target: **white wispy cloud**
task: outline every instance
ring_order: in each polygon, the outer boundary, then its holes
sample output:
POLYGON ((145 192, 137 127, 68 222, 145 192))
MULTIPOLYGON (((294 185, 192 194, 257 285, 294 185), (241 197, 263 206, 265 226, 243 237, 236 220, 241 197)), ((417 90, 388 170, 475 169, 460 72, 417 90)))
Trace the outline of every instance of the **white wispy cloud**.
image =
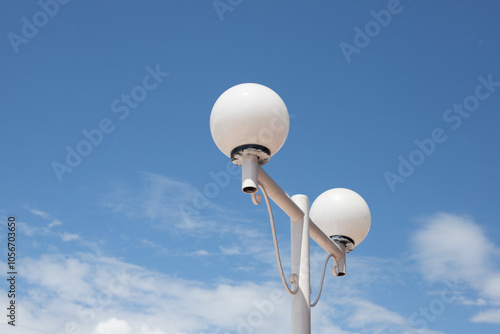
POLYGON ((481 312, 472 317, 471 320, 473 322, 482 322, 500 324, 500 309, 492 309, 487 311, 481 312))
MULTIPOLYGON (((65 327, 91 334, 112 333, 128 334, 223 333, 290 333, 289 297, 278 278, 257 283, 246 281, 237 282, 223 281, 207 283, 200 281, 186 280, 152 271, 111 257, 98 256, 90 253, 58 254, 53 253, 34 258, 24 258, 22 268, 27 283, 23 286, 26 296, 20 300, 20 305, 24 305, 21 332, 30 328, 38 328, 42 333, 63 332, 65 327)), ((340 334, 369 333, 401 333, 412 329, 404 318, 396 312, 359 297, 356 291, 350 289, 344 298, 327 297, 321 302, 322 306, 313 310, 315 332, 340 334)), ((414 333, 426 334, 437 333, 429 330, 414 333)), ((2 292, 0 302, 6 298, 2 292)))
POLYGON ((165 255, 169 253, 169 250, 165 247, 150 240, 145 239, 141 239, 141 244, 142 244, 147 247, 152 249, 155 250, 156 254, 159 255, 165 255))
POLYGON ((203 249, 199 250, 198 250, 188 255, 199 256, 209 256, 210 254, 209 252, 203 249))
MULTIPOLYGON (((153 272, 112 258, 98 257, 91 254, 75 254, 71 256, 59 254, 47 254, 37 259, 25 258, 21 269, 25 273, 27 284, 24 289, 30 297, 19 302, 26 305, 29 316, 24 317, 23 327, 38 326, 44 332, 60 332, 68 323, 73 324, 84 332, 101 333, 111 333, 116 329, 126 333, 129 329, 135 333, 174 333, 183 331, 201 333, 216 328, 235 331, 241 319, 243 327, 248 325, 248 315, 262 305, 272 304, 273 310, 265 318, 270 318, 272 313, 280 313, 273 303, 284 303, 284 294, 278 284, 268 283, 258 285, 248 282, 237 284, 222 283, 211 286, 200 282, 184 280, 153 272), (39 306, 49 305, 52 323, 29 323, 27 319, 34 321, 43 317, 47 309, 39 306), (272 297, 277 287, 279 292, 278 297, 272 297)), ((270 328, 270 324, 262 323, 257 327, 270 328)))
POLYGON ((132 333, 132 329, 127 322, 123 320, 119 320, 115 318, 110 318, 109 320, 103 321, 96 325, 95 330, 94 328, 93 334, 128 334, 132 333))
POLYGON ((62 225, 62 222, 57 219, 53 220, 50 224, 49 222, 48 226, 50 228, 57 226, 62 225))
POLYGON ((76 240, 80 239, 80 236, 78 234, 74 234, 66 232, 64 232, 60 234, 62 241, 66 242, 74 240, 76 240))
POLYGON ((53 217, 49 214, 40 210, 32 208, 31 210, 30 208, 30 212, 35 215, 39 216, 44 219, 47 220, 52 218, 53 217))
POLYGON ((391 324, 400 326, 406 324, 407 322, 402 316, 381 306, 365 300, 353 299, 346 301, 355 311, 348 316, 349 327, 354 328, 364 328, 369 325, 374 326, 391 324))
POLYGON ((233 255, 242 254, 237 246, 233 246, 229 247, 219 246, 219 248, 224 255, 233 255))
POLYGON ((406 317, 404 317, 396 311, 362 298, 360 298, 357 292, 352 290, 348 292, 343 291, 342 293, 334 297, 327 296, 313 309, 312 318, 314 322, 314 332, 324 333, 361 334, 399 334, 403 333, 414 334, 445 334, 442 332, 424 328, 415 328, 406 317))
MULTIPOLYGON (((248 270, 253 280, 255 272, 268 272, 273 277, 260 276, 257 283, 246 281, 234 281, 226 277, 192 280, 188 280, 150 270, 115 258, 96 255, 101 253, 59 253, 56 246, 51 252, 36 258, 25 257, 21 267, 26 283, 26 297, 23 301, 23 326, 19 333, 38 333, 31 328, 40 328, 42 333, 61 332, 68 328, 90 334, 113 333, 167 334, 188 333, 290 333, 289 298, 281 285, 276 268, 272 241, 253 221, 237 220, 229 210, 217 209, 196 217, 197 222, 217 220, 218 246, 213 247, 213 238, 207 238, 206 244, 201 241, 190 250, 182 251, 176 255, 219 256, 229 261, 235 254, 242 260, 231 270, 248 270)), ((431 282, 451 280, 465 274, 467 286, 477 291, 478 298, 469 301, 462 296, 456 299, 476 309, 476 315, 470 319, 474 322, 494 322, 498 307, 494 308, 496 302, 498 272, 495 268, 499 249, 471 219, 447 214, 438 214, 425 221, 412 237, 413 255, 423 277, 431 282), (472 237, 480 241, 483 248, 477 250, 475 257, 463 252, 463 240, 472 237), (473 276, 466 276, 466 271, 472 267, 483 275, 480 282, 473 281, 473 276), (436 235, 450 235, 446 241, 435 247, 436 235)), ((408 318, 386 304, 370 299, 370 291, 381 282, 402 285, 409 269, 394 259, 350 256, 348 280, 327 280, 325 289, 335 291, 335 296, 323 295, 321 303, 313 310, 314 332, 339 334, 398 333, 433 334, 441 333, 428 329, 414 329, 408 318)), ((180 194, 177 198, 168 192, 192 187, 157 175, 146 175, 142 190, 118 191, 119 197, 108 196, 106 206, 113 212, 134 219, 144 214, 154 223, 170 221, 175 213, 147 214, 148 210, 160 207, 178 208, 179 203, 192 202, 189 191, 180 194), (160 197, 161 201, 149 201, 154 197, 160 197)), ((44 237, 60 236, 59 241, 84 240, 82 233, 55 232, 46 227, 50 232, 38 234, 44 237)), ((143 246, 153 249, 159 254, 172 256, 167 248, 149 239, 137 238, 143 246)), ((311 269, 318 272, 322 269, 325 252, 312 250, 311 269)), ((289 262, 288 245, 284 243, 282 260, 286 267, 289 262)), ((204 224, 205 232, 214 235, 209 224, 204 224)), ((0 291, 0 303, 5 301, 5 294, 0 291)))
POLYGON ((192 185, 157 174, 146 172, 142 172, 142 183, 139 187, 135 188, 123 182, 116 182, 111 190, 100 196, 99 204, 103 207, 117 214, 126 216, 130 218, 146 218, 154 225, 162 228, 191 230, 196 228, 202 231, 209 229, 216 224, 212 221, 208 220, 198 215, 200 208, 204 208, 210 205, 208 199, 202 194, 192 185))
MULTIPOLYGON (((475 305, 497 305, 500 301, 500 248, 487 236, 482 227, 469 217, 443 213, 438 213, 433 216, 422 219, 422 225, 412 238, 413 256, 416 260, 421 274, 425 279, 431 282, 444 281, 460 281, 464 285, 476 291, 479 297, 475 305)), ((473 317, 471 320, 477 322, 493 322, 490 314, 497 314, 492 310, 486 310, 473 317)), ((468 306, 473 302, 462 298, 468 306)))
POLYGON ((94 247, 94 244, 86 241, 78 234, 74 233, 70 233, 66 231, 58 231, 57 225, 58 226, 64 225, 59 219, 48 213, 34 208, 27 208, 29 212, 38 217, 42 218, 42 221, 48 222, 46 226, 38 223, 28 223, 24 221, 18 221, 17 224, 21 232, 30 237, 44 237, 59 238, 64 242, 79 241, 83 245, 90 247, 94 247))
MULTIPOLYGON (((212 250, 208 251, 213 242, 208 245, 203 245, 203 249, 211 255, 237 255, 251 256, 253 260, 270 264, 275 262, 274 257, 268 254, 273 251, 272 240, 266 237, 269 233, 264 233, 258 228, 262 225, 256 224, 254 219, 248 218, 242 218, 240 214, 212 203, 207 198, 201 199, 204 195, 190 184, 171 179, 165 176, 157 174, 142 172, 139 185, 133 186, 125 182, 115 181, 111 188, 99 197, 99 203, 102 207, 123 219, 138 220, 144 221, 145 216, 150 226, 168 231, 170 235, 174 235, 180 238, 187 237, 192 240, 193 231, 209 239, 209 237, 222 243, 218 252, 212 250), (187 211, 182 208, 191 207, 187 211)), ((144 246, 159 249, 149 241, 140 240, 144 246)), ((268 232, 267 214, 261 220, 268 232)), ((187 252, 180 252, 179 256, 195 254, 192 249, 187 252)), ((175 250, 168 253, 174 256, 177 254, 175 250)))
POLYGON ((40 210, 34 208, 30 208, 32 209, 29 209, 31 213, 42 218, 44 220, 49 222, 47 226, 47 227, 51 228, 57 226, 62 225, 62 223, 61 221, 50 214, 40 210))

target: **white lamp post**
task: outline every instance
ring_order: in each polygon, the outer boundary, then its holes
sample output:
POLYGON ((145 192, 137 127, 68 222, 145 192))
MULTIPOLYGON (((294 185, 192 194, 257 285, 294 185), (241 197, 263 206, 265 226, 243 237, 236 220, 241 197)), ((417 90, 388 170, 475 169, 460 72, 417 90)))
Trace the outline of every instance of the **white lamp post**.
POLYGON ((286 105, 274 91, 262 85, 251 83, 245 83, 230 88, 220 96, 213 107, 210 119, 210 128, 212 136, 218 148, 236 164, 242 167, 242 191, 251 195, 255 204, 260 204, 262 196, 255 194, 261 187, 270 215, 276 254, 282 280, 287 290, 292 296, 292 334, 311 334, 310 308, 315 306, 320 296, 323 279, 315 302, 311 303, 310 272, 309 236, 328 253, 325 267, 330 256, 336 260, 331 272, 336 276, 344 276, 346 271, 346 255, 362 242, 369 230, 371 222, 370 210, 363 198, 353 191, 341 188, 332 189, 325 192, 318 197, 309 210, 309 201, 306 195, 296 195, 290 198, 270 176, 261 168, 283 145, 287 137, 289 129, 289 117, 286 105), (290 289, 283 274, 275 232, 272 212, 268 196, 291 218, 291 273, 288 279, 292 287, 290 289))

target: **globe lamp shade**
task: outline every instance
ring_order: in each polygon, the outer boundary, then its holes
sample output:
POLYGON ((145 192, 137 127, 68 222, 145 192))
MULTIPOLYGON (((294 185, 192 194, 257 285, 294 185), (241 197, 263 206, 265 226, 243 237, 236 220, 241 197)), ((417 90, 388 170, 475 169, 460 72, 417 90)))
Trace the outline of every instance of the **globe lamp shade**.
POLYGON ((350 238, 356 247, 365 239, 369 231, 371 224, 371 214, 368 206, 364 199, 358 194, 351 190, 343 188, 335 188, 324 192, 315 200, 310 210, 310 217, 326 235, 332 238, 340 236, 350 238))
POLYGON ((213 139, 217 146, 226 156, 231 157, 235 152, 250 147, 265 151, 268 158, 278 152, 283 145, 287 137, 289 129, 289 115, 286 105, 277 93, 265 86, 253 83, 243 83, 230 88, 219 97, 213 107, 210 118, 210 128, 213 139))

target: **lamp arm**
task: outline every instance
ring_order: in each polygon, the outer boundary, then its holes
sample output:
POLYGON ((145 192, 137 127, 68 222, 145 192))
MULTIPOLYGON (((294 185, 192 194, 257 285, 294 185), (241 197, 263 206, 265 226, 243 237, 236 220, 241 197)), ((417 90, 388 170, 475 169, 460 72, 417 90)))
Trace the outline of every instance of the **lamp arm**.
MULTIPOLYGON (((265 187, 271 199, 294 221, 299 221, 304 217, 304 213, 283 190, 264 170, 261 166, 258 166, 258 183, 265 187)), ((336 261, 345 258, 345 253, 339 245, 334 242, 309 218, 309 233, 312 239, 328 253, 326 254, 332 254, 336 261)))

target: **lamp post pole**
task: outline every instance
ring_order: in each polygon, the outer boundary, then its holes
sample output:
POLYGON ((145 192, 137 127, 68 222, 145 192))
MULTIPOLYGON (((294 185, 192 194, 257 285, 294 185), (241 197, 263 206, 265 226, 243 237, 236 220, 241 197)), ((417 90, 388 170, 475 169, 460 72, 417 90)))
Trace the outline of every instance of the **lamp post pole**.
POLYGON ((295 221, 291 218, 291 269, 292 273, 298 273, 298 290, 296 294, 292 295, 291 300, 291 330, 292 334, 311 334, 311 311, 310 298, 311 294, 310 279, 310 256, 309 233, 309 201, 307 196, 303 195, 296 195, 292 197, 293 202, 304 212, 303 218, 295 221))
POLYGON ((286 289, 291 295, 291 324, 292 334, 311 334, 311 309, 319 300, 327 263, 330 257, 334 258, 335 264, 331 273, 336 276, 344 276, 346 271, 346 254, 354 249, 367 235, 371 222, 370 210, 363 198, 353 191, 342 188, 331 189, 321 194, 309 209, 309 198, 304 195, 296 195, 290 198, 283 190, 262 168, 284 143, 288 134, 289 126, 289 116, 285 104, 275 92, 264 86, 250 83, 234 86, 222 94, 213 107, 210 119, 210 128, 212 136, 219 149, 237 165, 242 167, 242 192, 252 195, 252 201, 256 204, 261 204, 262 197, 256 193, 260 187, 267 203, 270 217, 276 256, 282 281, 286 289), (291 218, 291 274, 287 281, 283 273, 272 212, 269 197, 291 218), (310 237, 328 253, 323 272, 317 299, 311 304, 310 263, 310 237))
POLYGON ((298 285, 296 293, 291 296, 291 330, 292 334, 311 334, 311 303, 310 299, 311 295, 310 272, 310 236, 329 253, 333 256, 336 263, 335 268, 335 272, 337 276, 343 276, 345 273, 345 248, 340 244, 335 242, 329 238, 324 233, 309 217, 309 200, 307 196, 303 195, 295 195, 290 198, 274 180, 260 167, 258 167, 258 175, 259 181, 264 187, 271 198, 286 214, 290 216, 291 242, 291 269, 292 275, 296 274, 298 278, 298 285), (310 230, 314 230, 314 234, 310 234, 310 230))

